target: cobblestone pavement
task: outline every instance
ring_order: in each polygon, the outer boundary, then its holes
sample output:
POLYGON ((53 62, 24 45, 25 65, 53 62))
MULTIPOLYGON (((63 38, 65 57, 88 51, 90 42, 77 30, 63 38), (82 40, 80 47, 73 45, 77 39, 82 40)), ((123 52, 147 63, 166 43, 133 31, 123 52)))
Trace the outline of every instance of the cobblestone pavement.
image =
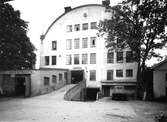
POLYGON ((109 98, 104 98, 94 102, 82 102, 66 101, 63 99, 64 93, 72 86, 67 86, 57 91, 47 94, 30 98, 21 98, 1 99, 0 102, 0 122, 56 122, 154 122, 154 116, 158 113, 162 111, 167 112, 167 103, 146 102, 142 101, 113 101, 109 98))

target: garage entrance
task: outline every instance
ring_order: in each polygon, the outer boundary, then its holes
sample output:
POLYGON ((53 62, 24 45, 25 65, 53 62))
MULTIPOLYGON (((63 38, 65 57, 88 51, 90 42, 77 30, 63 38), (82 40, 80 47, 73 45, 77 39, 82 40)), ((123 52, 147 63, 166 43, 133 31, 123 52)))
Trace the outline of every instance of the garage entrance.
POLYGON ((71 83, 76 84, 83 80, 84 74, 84 70, 72 70, 71 73, 71 83))

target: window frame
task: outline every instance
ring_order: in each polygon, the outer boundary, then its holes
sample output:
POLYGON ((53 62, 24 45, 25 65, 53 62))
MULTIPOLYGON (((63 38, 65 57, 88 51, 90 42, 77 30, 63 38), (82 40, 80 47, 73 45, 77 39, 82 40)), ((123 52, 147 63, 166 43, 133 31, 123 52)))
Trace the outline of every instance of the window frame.
POLYGON ((82 38, 82 48, 88 48, 88 38, 86 37, 84 38, 82 38))
POLYGON ((96 81, 96 70, 90 70, 89 73, 89 80, 92 81, 96 81), (93 74, 92 75, 92 73, 93 73, 93 74), (93 76, 93 77, 92 78, 92 76, 93 76))
POLYGON ((88 23, 83 23, 82 26, 82 30, 88 30, 88 23))
POLYGON ((45 76, 44 79, 44 86, 49 86, 50 84, 50 78, 45 76))
POLYGON ((116 52, 116 59, 117 63, 123 63, 124 60, 123 55, 123 51, 118 51, 120 52, 116 52), (121 53, 121 56, 119 56, 119 53, 121 53))
POLYGON ((74 31, 80 31, 80 24, 75 24, 74 27, 74 31))
POLYGON ((133 69, 126 69, 126 77, 133 77, 133 69))
POLYGON ((50 56, 45 56, 45 65, 48 66, 50 65, 50 56))
POLYGON ((52 50, 57 50, 57 41, 52 41, 52 50))
POLYGON ((57 65, 57 56, 52 56, 52 65, 57 65), (55 58, 55 59, 54 60, 54 58, 55 58))
POLYGON ((82 54, 82 64, 88 64, 88 55, 89 54, 86 53, 82 54), (84 58, 84 56, 85 56, 85 57, 84 58), (84 61, 84 59, 85 59, 85 60, 84 61))
POLYGON ((97 22, 92 22, 90 23, 91 27, 89 28, 93 29, 97 29, 97 22))
POLYGON ((123 76, 123 69, 117 69, 116 72, 116 77, 122 78, 123 76), (119 74, 117 73, 121 73, 121 75, 119 74))
POLYGON ((96 53, 90 53, 90 64, 96 64, 96 53))
POLYGON ((110 52, 110 54, 108 51, 107 56, 107 64, 115 63, 114 62, 114 52, 110 52))
POLYGON ((72 56, 73 55, 69 54, 67 55, 66 56, 66 65, 71 65, 72 63, 72 56), (69 64, 68 61, 68 55, 69 57, 69 64))
POLYGON ((66 32, 72 32, 72 25, 67 25, 66 28, 66 32))
POLYGON ((66 39, 66 50, 71 50, 72 48, 72 39, 66 39))
POLYGON ((96 37, 90 37, 90 48, 95 48, 96 46, 96 37))
POLYGON ((57 82, 57 75, 52 75, 52 83, 56 84, 57 82))
POLYGON ((80 39, 79 38, 75 38, 74 41, 74 49, 79 49, 80 47, 80 39))
POLYGON ((74 65, 79 65, 80 64, 79 55, 80 54, 74 54, 74 65), (78 63, 75 62, 77 61, 78 63), (76 60, 77 58, 78 60, 76 60))
POLYGON ((110 81, 114 79, 113 77, 114 75, 114 70, 107 70, 107 80, 110 81), (111 74, 110 75, 110 73, 111 73, 111 74))

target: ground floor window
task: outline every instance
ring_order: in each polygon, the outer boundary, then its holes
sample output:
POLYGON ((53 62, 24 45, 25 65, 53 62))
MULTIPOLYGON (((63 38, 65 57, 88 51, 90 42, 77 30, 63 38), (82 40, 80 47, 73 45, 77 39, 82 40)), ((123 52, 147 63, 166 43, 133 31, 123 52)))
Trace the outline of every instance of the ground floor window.
POLYGON ((126 77, 133 77, 133 70, 131 69, 127 69, 126 72, 126 77))
POLYGON ((96 70, 90 70, 90 81, 96 81, 96 70))
POLYGON ((63 74, 59 73, 59 81, 62 81, 63 79, 63 74))
POLYGON ((52 83, 57 83, 57 76, 56 75, 52 75, 52 83))
POLYGON ((50 77, 44 77, 44 86, 49 86, 50 79, 48 78, 50 77))

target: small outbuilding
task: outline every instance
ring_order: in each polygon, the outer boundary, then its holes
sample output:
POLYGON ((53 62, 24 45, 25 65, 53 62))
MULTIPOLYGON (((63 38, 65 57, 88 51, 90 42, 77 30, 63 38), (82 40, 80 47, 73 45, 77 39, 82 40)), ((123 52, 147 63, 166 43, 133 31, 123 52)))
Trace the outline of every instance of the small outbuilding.
POLYGON ((0 74, 0 83, 1 95, 6 96, 24 96, 26 97, 38 95, 47 93, 62 87, 67 84, 68 84, 69 80, 68 79, 68 75, 69 71, 66 69, 54 69, 44 68, 46 69, 32 70, 19 70, 13 71, 15 70, 9 71, 1 71, 0 74))
POLYGON ((154 98, 167 97, 167 59, 165 59, 165 60, 159 63, 154 66, 153 67, 153 86, 154 98))

